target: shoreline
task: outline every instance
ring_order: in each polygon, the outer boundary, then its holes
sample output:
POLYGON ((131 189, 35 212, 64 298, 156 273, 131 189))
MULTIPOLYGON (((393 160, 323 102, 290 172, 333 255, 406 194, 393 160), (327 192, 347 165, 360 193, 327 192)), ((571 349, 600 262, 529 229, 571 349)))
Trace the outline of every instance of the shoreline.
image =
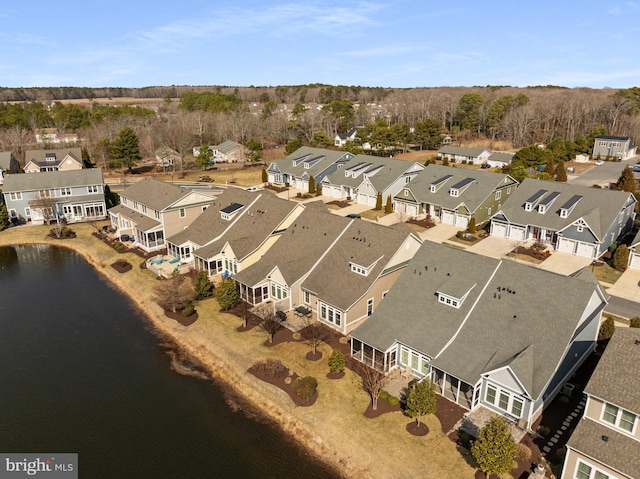
MULTIPOLYGON (((106 267, 90 252, 73 244, 73 240, 45 239, 38 241, 31 241, 20 244, 0 241, 0 246, 21 246, 27 244, 38 244, 55 246, 73 250, 92 266, 96 272, 112 286, 129 299, 151 327, 149 331, 157 337, 159 346, 166 348, 168 355, 173 348, 172 367, 175 360, 182 363, 182 357, 208 371, 206 377, 195 375, 201 379, 209 379, 219 387, 228 406, 234 412, 240 411, 251 419, 260 422, 265 422, 279 429, 292 444, 299 447, 338 476, 345 478, 354 477, 370 477, 360 470, 345 471, 348 467, 344 459, 339 459, 337 450, 329 447, 324 440, 307 429, 302 422, 275 403, 262 395, 250 384, 243 380, 232 364, 206 346, 203 342, 196 346, 177 330, 188 328, 165 316, 157 304, 151 303, 159 311, 152 311, 145 298, 133 292, 136 288, 128 288, 117 272, 106 267), (171 343, 167 349, 166 343, 171 343)), ((184 373, 176 370, 179 375, 184 373)))

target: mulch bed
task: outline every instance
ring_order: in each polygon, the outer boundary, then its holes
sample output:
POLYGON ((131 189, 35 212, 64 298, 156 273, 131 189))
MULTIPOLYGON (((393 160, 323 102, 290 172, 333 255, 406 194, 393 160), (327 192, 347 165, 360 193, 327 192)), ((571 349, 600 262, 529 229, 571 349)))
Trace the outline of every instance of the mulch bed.
POLYGON ((305 358, 309 361, 317 361, 321 359, 322 359, 323 355, 321 351, 316 350, 316 352, 314 355, 313 351, 309 351, 306 355, 305 358))
POLYGON ((411 219, 405 222, 411 224, 412 224, 428 229, 434 226, 435 226, 435 222, 433 220, 429 220, 425 218, 420 220, 415 219, 411 219))
POLYGON ((312 406, 316 401, 318 397, 318 392, 317 389, 308 401, 301 398, 294 393, 290 385, 299 377, 295 372, 289 376, 285 375, 271 376, 260 374, 252 367, 247 370, 248 372, 257 378, 263 381, 273 385, 279 388, 283 391, 288 394, 296 406, 305 407, 312 406), (286 385, 285 379, 287 378, 291 378, 291 383, 286 385))
POLYGON ((344 372, 346 371, 339 371, 341 372, 333 373, 331 372, 327 373, 326 377, 329 379, 340 379, 344 377, 346 373, 344 372))
POLYGON ((388 401, 379 399, 378 398, 377 409, 373 411, 371 401, 364 413, 364 416, 369 419, 376 418, 384 414, 399 411, 401 411, 401 407, 400 404, 393 406, 388 403, 388 401))
POLYGON ((467 410, 442 396, 437 393, 436 398, 437 409, 435 414, 439 421, 440 421, 443 433, 446 434, 453 429, 455 425, 463 416, 467 411, 467 410))
POLYGON ((526 255, 538 260, 543 261, 549 257, 551 253, 547 250, 543 251, 529 247, 530 248, 520 247, 512 251, 512 253, 517 254, 526 255))
POLYGON ((49 234, 48 236, 53 239, 65 240, 66 239, 73 239, 77 237, 76 233, 74 232, 75 233, 71 233, 66 236, 61 236, 59 237, 54 234, 49 234))
POLYGON ((290 330, 286 328, 282 327, 281 329, 276 332, 271 342, 269 342, 269 338, 262 344, 267 347, 272 347, 284 343, 297 341, 294 338, 294 333, 290 330))
POLYGON ((279 187, 271 184, 267 184, 264 188, 275 192, 277 193, 281 193, 282 192, 287 191, 288 188, 286 187, 279 187))
POLYGON ((125 260, 118 260, 111 265, 116 271, 120 273, 124 273, 132 269, 132 265, 128 262, 125 260))
POLYGON ((179 323, 184 326, 189 326, 197 321, 199 316, 197 312, 188 317, 183 316, 180 312, 173 313, 172 311, 166 310, 164 312, 167 317, 173 319, 179 323))
POLYGON ((415 420, 410 421, 412 422, 407 423, 406 428, 407 432, 415 436, 425 436, 429 433, 429 429, 427 425, 421 422, 419 426, 415 420))
POLYGON ((337 201, 332 201, 325 204, 330 205, 331 205, 335 206, 339 208, 344 208, 350 206, 350 202, 346 201, 342 201, 336 200, 337 201))

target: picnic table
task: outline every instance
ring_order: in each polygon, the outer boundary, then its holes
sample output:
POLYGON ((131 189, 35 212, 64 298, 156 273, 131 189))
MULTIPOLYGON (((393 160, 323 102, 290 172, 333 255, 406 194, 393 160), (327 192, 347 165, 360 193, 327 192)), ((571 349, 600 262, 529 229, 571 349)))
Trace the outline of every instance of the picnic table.
POLYGON ((299 306, 295 308, 294 313, 299 316, 305 316, 309 318, 311 317, 312 313, 312 311, 304 306, 299 306))

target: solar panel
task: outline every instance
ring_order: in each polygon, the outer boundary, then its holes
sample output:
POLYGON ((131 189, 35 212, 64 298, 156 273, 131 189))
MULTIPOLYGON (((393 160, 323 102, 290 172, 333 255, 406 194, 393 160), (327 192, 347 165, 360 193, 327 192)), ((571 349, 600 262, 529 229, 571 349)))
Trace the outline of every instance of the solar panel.
POLYGON ((224 213, 230 214, 238 210, 243 207, 243 205, 238 203, 231 203, 230 205, 222 209, 221 212, 224 213))
POLYGON ((358 168, 358 167, 364 163, 365 162, 358 162, 358 163, 346 169, 345 171, 351 171, 358 168))
POLYGON ((442 183, 443 183, 452 177, 452 175, 447 175, 438 179, 431 183, 432 186, 436 186, 441 184, 442 183))
POLYGON ((534 204, 547 193, 547 190, 539 190, 527 200, 526 203, 534 204))
POLYGON ((565 209, 569 210, 574 207, 577 203, 577 202, 583 197, 579 195, 574 195, 563 205, 562 205, 561 209, 565 209))
POLYGON ((539 205, 546 207, 550 206, 553 202, 560 194, 559 192, 551 192, 539 202, 539 205))
POLYGON ((466 178, 451 186, 452 189, 460 189, 466 186, 475 181, 475 179, 473 178, 466 178))

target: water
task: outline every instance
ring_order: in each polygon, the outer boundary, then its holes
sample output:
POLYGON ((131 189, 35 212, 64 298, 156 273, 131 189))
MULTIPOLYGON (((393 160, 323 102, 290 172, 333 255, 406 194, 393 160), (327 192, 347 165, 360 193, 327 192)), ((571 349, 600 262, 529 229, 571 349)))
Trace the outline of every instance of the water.
POLYGON ((146 321, 127 299, 107 284, 82 258, 71 251, 49 246, 20 246, 13 248, 0 248, 0 452, 78 452, 80 477, 103 478, 227 478, 333 478, 333 474, 298 448, 272 425, 259 422, 231 409, 221 389, 211 382, 176 374, 170 367, 170 359, 154 335, 145 329, 146 321))

